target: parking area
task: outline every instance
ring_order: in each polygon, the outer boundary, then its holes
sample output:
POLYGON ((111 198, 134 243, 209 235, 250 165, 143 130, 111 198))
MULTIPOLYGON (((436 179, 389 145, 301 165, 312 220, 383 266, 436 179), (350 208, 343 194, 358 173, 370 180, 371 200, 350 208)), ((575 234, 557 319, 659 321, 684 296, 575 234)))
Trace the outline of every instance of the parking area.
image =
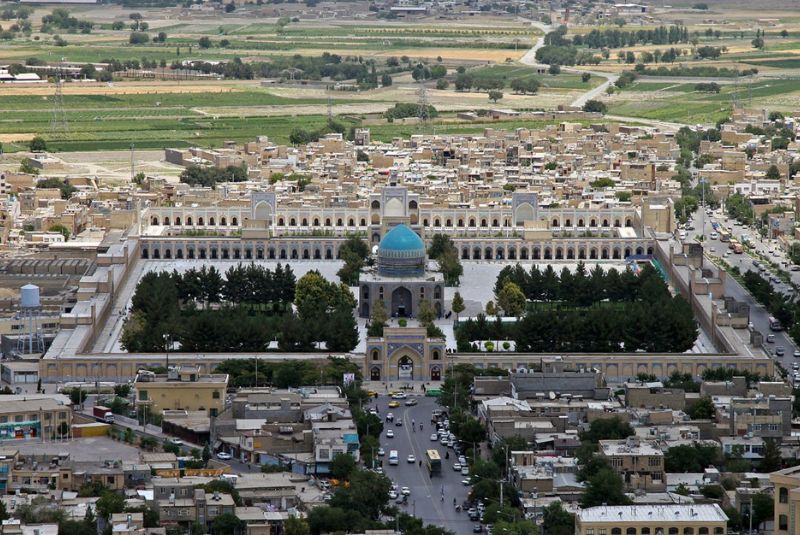
POLYGON ((126 461, 137 461, 139 457, 139 449, 119 441, 115 441, 108 437, 93 437, 61 441, 46 442, 22 441, 13 443, 13 447, 18 449, 20 455, 51 455, 55 456, 61 453, 69 453, 71 460, 79 462, 84 461, 89 461, 93 462, 109 460, 126 461))

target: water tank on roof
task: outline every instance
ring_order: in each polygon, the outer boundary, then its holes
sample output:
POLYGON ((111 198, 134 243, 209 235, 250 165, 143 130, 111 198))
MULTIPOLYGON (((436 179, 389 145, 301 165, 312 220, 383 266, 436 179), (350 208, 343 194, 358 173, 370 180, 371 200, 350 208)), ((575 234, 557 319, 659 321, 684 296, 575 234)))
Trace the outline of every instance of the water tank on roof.
POLYGON ((37 285, 29 284, 21 287, 21 308, 36 308, 40 307, 40 289, 37 285))

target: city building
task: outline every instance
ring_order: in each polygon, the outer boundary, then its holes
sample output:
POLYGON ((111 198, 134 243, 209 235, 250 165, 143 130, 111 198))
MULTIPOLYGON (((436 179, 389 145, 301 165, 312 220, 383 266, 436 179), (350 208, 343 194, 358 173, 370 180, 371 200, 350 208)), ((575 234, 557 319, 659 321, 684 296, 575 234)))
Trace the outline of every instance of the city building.
POLYGON ((692 504, 690 505, 645 505, 601 506, 582 509, 576 514, 575 535, 724 535, 727 531, 728 518, 718 504, 692 504))
POLYGON ((137 406, 146 406, 155 413, 171 409, 183 409, 191 411, 207 411, 210 416, 216 416, 223 411, 228 378, 227 374, 202 374, 197 366, 181 365, 182 366, 169 368, 168 374, 156 374, 150 371, 142 370, 136 375, 133 386, 135 393, 137 406))

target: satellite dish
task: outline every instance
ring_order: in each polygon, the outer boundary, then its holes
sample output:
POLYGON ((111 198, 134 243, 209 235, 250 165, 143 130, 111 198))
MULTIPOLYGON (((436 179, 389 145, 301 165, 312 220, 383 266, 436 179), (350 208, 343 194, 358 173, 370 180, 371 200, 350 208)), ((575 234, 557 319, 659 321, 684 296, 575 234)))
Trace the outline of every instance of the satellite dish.
POLYGON ((556 396, 554 392, 552 391, 551 390, 548 394, 549 399, 551 400, 555 400, 556 398, 556 396))

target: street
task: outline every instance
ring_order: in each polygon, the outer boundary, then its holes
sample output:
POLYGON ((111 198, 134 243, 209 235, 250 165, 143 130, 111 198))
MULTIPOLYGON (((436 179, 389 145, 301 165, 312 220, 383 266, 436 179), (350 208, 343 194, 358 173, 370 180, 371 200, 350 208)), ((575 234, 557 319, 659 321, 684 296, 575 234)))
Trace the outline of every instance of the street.
MULTIPOLYGON (((728 249, 729 243, 722 242, 718 239, 712 239, 711 234, 713 230, 712 223, 717 222, 732 232, 733 236, 741 242, 741 235, 746 234, 759 250, 764 249, 769 256, 767 240, 762 243, 756 236, 758 232, 741 226, 735 226, 723 216, 719 215, 709 216, 699 210, 693 214, 693 223, 697 228, 691 231, 687 231, 687 239, 692 239, 701 233, 701 225, 703 225, 705 238, 703 242, 706 254, 722 258, 729 264, 738 268, 743 275, 747 270, 758 271, 753 265, 754 258, 747 253, 735 254, 728 249), (725 252, 729 252, 728 256, 724 257, 725 252)), ((728 277, 726 281, 726 294, 737 300, 750 303, 750 321, 755 329, 761 332, 765 336, 771 333, 775 335, 775 344, 765 344, 774 359, 786 369, 790 371, 794 362, 793 353, 797 348, 785 331, 773 333, 770 329, 768 320, 770 313, 751 296, 748 291, 732 277, 728 277), (786 353, 781 357, 774 356, 775 349, 778 345, 784 347, 786 353)), ((775 289, 787 294, 791 288, 782 282, 778 284, 772 283, 775 289)), ((748 331, 736 332, 746 342, 749 337, 748 331)), ((791 271, 792 277, 800 282, 800 273, 791 271)), ((782 258, 771 255, 773 262, 779 262, 782 258)))
POLYGON ((408 513, 420 519, 425 523, 441 526, 459 535, 470 533, 475 522, 469 521, 466 511, 456 512, 453 503, 453 498, 459 505, 466 499, 470 488, 461 482, 465 477, 452 469, 457 457, 451 449, 430 440, 430 435, 436 430, 431 421, 431 411, 439 407, 435 398, 410 395, 408 397, 418 399, 418 405, 409 407, 404 406, 405 400, 400 400, 401 406, 397 408, 387 408, 391 398, 382 394, 371 406, 377 408, 385 427, 379 442, 385 451, 383 466, 386 475, 400 488, 406 485, 411 491, 407 504, 401 507, 408 513), (429 448, 438 450, 442 461, 441 475, 435 475, 431 478, 425 465, 425 453, 429 448), (398 450, 399 464, 395 466, 389 465, 388 459, 390 450, 398 450), (403 423, 400 427, 384 420, 388 412, 394 413, 395 421, 401 418, 403 423), (413 454, 417 460, 413 464, 406 461, 409 454, 413 454), (394 430, 395 438, 386 438, 387 429, 394 430), (412 432, 412 419, 417 428, 412 432), (449 450, 449 459, 445 459, 445 455, 449 450), (424 430, 418 429, 421 422, 424 430))

